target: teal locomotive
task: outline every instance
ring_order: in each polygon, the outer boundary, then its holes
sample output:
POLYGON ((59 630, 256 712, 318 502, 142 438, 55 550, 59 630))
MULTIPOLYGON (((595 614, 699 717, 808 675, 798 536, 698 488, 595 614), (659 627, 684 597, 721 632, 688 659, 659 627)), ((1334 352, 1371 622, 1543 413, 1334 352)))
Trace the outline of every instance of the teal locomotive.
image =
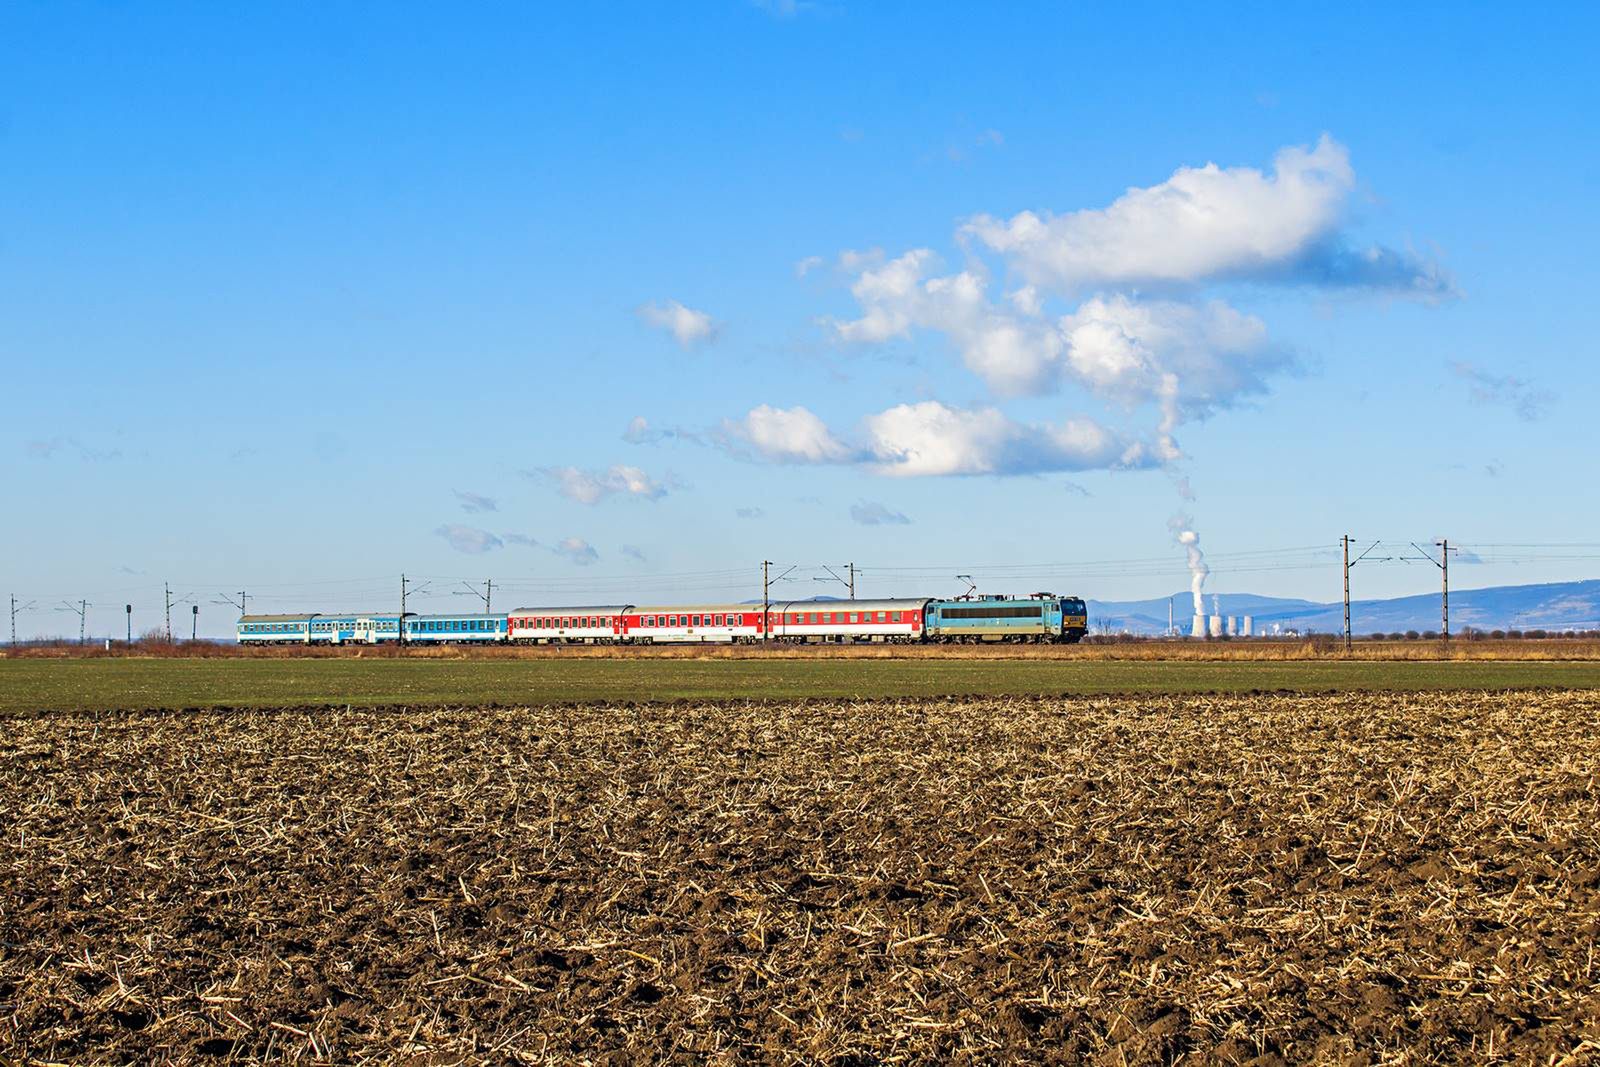
POLYGON ((1087 607, 1079 597, 1059 597, 1050 593, 1037 593, 1029 597, 988 595, 947 600, 931 600, 926 604, 924 632, 928 641, 947 642, 1049 642, 1077 643, 1088 632, 1087 607))

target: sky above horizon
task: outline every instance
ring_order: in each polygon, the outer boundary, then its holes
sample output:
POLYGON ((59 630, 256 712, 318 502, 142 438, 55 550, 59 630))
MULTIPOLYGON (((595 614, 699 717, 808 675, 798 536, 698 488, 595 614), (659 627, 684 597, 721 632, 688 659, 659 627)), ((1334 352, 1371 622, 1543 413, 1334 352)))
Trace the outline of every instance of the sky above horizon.
POLYGON ((252 610, 393 609, 401 572, 421 576, 420 611, 470 608, 462 581, 496 580, 495 605, 758 598, 760 561, 776 560, 784 597, 844 592, 820 567, 857 563, 862 595, 940 595, 1046 589, 1117 601, 1186 590, 1199 549, 1213 590, 1337 600, 1339 535, 1384 542, 1354 573, 1359 598, 1429 592, 1438 580, 1409 544, 1458 543, 1451 584, 1466 587, 1595 577, 1600 509, 1586 462, 1600 387, 1593 357, 1600 100, 1588 62, 1599 19, 1592 7, 1343 6, 925 5, 727 1, 688 6, 14 3, 0 7, 0 350, 6 372, 0 459, 10 520, 0 532, 0 581, 24 603, 19 637, 77 631, 62 602, 88 599, 91 634, 159 625, 164 581, 210 634, 231 630, 223 592, 250 591, 252 610))

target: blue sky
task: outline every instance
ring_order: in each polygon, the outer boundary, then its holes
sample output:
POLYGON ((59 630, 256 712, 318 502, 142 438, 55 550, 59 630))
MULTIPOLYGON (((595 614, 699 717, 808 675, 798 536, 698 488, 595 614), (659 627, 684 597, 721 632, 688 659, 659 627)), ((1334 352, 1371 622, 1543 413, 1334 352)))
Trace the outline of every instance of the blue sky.
MULTIPOLYGON (((1057 5, 749 4, 691 5, 280 5, 11 3, 0 9, 0 356, 6 369, 0 459, 10 520, 0 532, 0 580, 39 607, 18 619, 22 634, 75 629, 60 600, 90 598, 91 629, 119 629, 124 601, 153 626, 164 579, 201 604, 204 629, 226 631, 220 589, 256 589, 260 608, 388 606, 404 569, 443 595, 466 577, 505 583, 496 603, 753 596, 760 559, 800 565, 787 591, 829 592, 814 566, 857 561, 865 593, 951 593, 970 572, 991 592, 1049 587, 1106 599, 1168 594, 1189 581, 1174 529, 1194 529, 1214 571, 1205 588, 1336 599, 1338 567, 1291 549, 1333 545, 1341 533, 1400 541, 1448 536, 1485 559, 1459 575, 1465 585, 1591 577, 1587 551, 1541 547, 1591 540, 1600 512, 1588 470, 1595 405, 1596 88, 1586 63, 1597 20, 1588 6, 1553 7, 1528 20, 1508 8, 1057 5)), ((1393 564, 1360 573, 1362 596, 1430 590, 1433 568, 1393 564)))

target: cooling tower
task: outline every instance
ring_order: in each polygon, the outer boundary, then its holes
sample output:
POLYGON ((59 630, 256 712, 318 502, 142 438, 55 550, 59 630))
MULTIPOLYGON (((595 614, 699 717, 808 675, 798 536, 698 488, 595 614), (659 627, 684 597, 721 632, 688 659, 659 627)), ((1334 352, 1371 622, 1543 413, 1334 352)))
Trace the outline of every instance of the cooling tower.
POLYGON ((1209 636, 1216 638, 1223 636, 1224 618, 1220 615, 1213 615, 1209 617, 1209 636))
POLYGON ((1242 624, 1241 635, 1247 637, 1253 636, 1253 616, 1247 615, 1243 617, 1242 624))
POLYGON ((1197 639, 1206 637, 1206 623, 1204 614, 1194 614, 1192 624, 1192 636, 1197 639))

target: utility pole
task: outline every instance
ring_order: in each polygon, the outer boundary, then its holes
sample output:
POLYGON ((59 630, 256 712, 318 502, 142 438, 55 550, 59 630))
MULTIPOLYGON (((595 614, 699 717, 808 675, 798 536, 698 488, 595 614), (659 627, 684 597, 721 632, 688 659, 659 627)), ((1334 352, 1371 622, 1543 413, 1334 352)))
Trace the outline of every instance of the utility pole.
POLYGON ((1442 593, 1442 638, 1444 642, 1448 642, 1450 638, 1450 633, 1448 607, 1448 562, 1450 549, 1447 539, 1443 539, 1438 543, 1441 549, 1442 593))
POLYGON ((36 602, 31 601, 19 607, 17 599, 14 594, 10 596, 10 613, 11 635, 10 643, 13 647, 17 644, 16 631, 16 618, 19 611, 26 611, 31 609, 35 606, 36 602))
POLYGON ((770 578, 770 567, 774 565, 771 561, 762 560, 763 608, 762 623, 763 643, 770 639, 772 626, 770 592, 770 586, 772 582, 784 580, 799 565, 792 565, 785 571, 775 578, 770 578))
POLYGON ((80 645, 86 642, 86 610, 89 605, 86 600, 81 600, 75 605, 70 602, 63 601, 63 607, 56 609, 73 612, 80 617, 80 645))
POLYGON ((1350 535, 1342 535, 1341 539, 1343 554, 1343 618, 1344 650, 1350 653, 1352 644, 1350 605, 1350 587, 1349 570, 1350 566, 1349 551, 1350 535))
MULTIPOLYGON (((1352 633, 1350 591, 1350 568, 1365 560, 1368 556, 1381 542, 1375 541, 1353 561, 1350 557, 1349 550, 1352 537, 1344 534, 1341 538, 1344 561, 1344 648, 1346 652, 1351 651, 1352 633)), ((1388 562, 1392 557, 1374 557, 1374 562, 1388 562)))
MULTIPOLYGON (((403 648, 406 644, 406 625, 405 620, 407 612, 406 605, 410 582, 406 575, 401 574, 401 608, 400 617, 397 623, 397 644, 403 648)), ((423 581, 416 590, 409 590, 413 594, 420 593, 428 588, 428 581, 423 581)), ((476 595, 476 590, 471 590, 476 595)))
POLYGON ((220 593, 213 603, 228 605, 237 608, 241 616, 247 615, 246 605, 248 601, 246 592, 242 590, 238 592, 238 598, 236 602, 230 595, 220 593))
POLYGON ((491 607, 492 597, 492 579, 485 581, 485 591, 480 593, 476 588, 463 581, 461 584, 464 589, 483 601, 486 615, 492 613, 491 607))
POLYGON ((841 577, 829 567, 825 565, 821 568, 829 574, 828 578, 816 577, 814 581, 823 582, 833 581, 846 586, 850 600, 855 600, 855 586, 856 570, 853 563, 847 565, 848 580, 841 577))
POLYGON ((1441 549, 1441 557, 1438 561, 1413 541, 1412 545, 1422 554, 1423 558, 1432 563, 1442 571, 1442 640, 1447 643, 1450 638, 1448 607, 1448 561, 1450 552, 1455 550, 1451 549, 1447 538, 1434 543, 1441 549))
POLYGON ((172 639, 171 614, 172 602, 170 584, 164 582, 165 614, 165 637, 169 643, 172 639))

